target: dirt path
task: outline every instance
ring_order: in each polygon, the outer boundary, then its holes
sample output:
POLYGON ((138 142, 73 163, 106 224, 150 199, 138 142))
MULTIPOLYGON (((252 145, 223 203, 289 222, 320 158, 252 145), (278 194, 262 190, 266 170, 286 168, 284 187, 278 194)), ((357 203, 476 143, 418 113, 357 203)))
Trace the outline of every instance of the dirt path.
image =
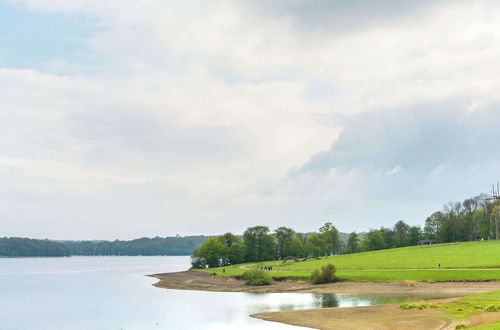
POLYGON ((407 293, 438 294, 442 296, 460 296, 495 290, 500 290, 500 281, 486 282, 440 282, 434 283, 420 282, 416 287, 408 287, 402 282, 341 282, 330 284, 316 285, 303 281, 290 281, 276 282, 272 285, 255 287, 245 285, 244 281, 227 278, 217 278, 211 277, 209 273, 193 271, 185 271, 176 273, 156 274, 151 276, 160 280, 154 286, 161 288, 188 290, 215 291, 216 292, 259 292, 266 293, 281 292, 328 293, 407 293))

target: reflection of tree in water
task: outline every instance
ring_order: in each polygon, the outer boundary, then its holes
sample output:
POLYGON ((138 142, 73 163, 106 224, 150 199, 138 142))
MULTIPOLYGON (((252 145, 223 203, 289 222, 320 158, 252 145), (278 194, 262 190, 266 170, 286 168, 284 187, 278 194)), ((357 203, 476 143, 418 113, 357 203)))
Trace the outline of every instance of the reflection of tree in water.
POLYGON ((318 303, 319 307, 325 308, 326 307, 338 307, 339 305, 338 299, 336 294, 314 294, 315 299, 318 303))

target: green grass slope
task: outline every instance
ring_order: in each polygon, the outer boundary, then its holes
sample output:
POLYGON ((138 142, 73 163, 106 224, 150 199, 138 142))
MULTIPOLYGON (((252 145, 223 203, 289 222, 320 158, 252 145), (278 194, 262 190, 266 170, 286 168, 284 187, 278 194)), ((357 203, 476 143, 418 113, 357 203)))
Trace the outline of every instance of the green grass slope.
POLYGON ((303 262, 291 262, 283 263, 279 261, 272 261, 215 268, 204 270, 222 276, 228 276, 241 275, 245 270, 261 265, 273 266, 273 270, 269 273, 274 277, 287 277, 299 279, 308 279, 311 272, 330 262, 336 266, 338 277, 343 280, 388 281, 399 281, 410 280, 425 281, 500 280, 500 241, 484 241, 482 242, 469 242, 454 244, 447 244, 427 246, 417 246, 368 252, 330 257, 319 260, 310 260, 303 262), (441 263, 441 270, 437 267, 441 263))

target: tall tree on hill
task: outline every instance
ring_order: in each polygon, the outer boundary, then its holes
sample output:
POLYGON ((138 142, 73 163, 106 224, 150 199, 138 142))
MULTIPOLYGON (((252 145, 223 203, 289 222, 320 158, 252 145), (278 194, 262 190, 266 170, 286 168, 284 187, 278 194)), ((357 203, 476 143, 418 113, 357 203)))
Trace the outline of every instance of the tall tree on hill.
POLYGON ((488 239, 488 235, 490 230, 489 221, 485 209, 477 209, 473 214, 473 221, 477 227, 478 229, 478 233, 484 240, 488 239))
POLYGON ((410 228, 410 226, 403 221, 401 220, 396 223, 394 227, 395 239, 396 247, 402 247, 407 245, 408 237, 408 232, 410 228))
POLYGON ((419 241, 423 240, 422 239, 422 232, 420 227, 418 226, 412 226, 409 228, 408 235, 408 244, 412 246, 417 245, 419 241))
POLYGON ((300 233, 296 233, 293 238, 292 243, 290 247, 289 255, 292 256, 299 258, 299 257, 303 257, 307 256, 306 247, 306 242, 307 238, 305 234, 300 233))
POLYGON ((475 211, 478 209, 480 201, 480 196, 475 196, 477 197, 467 199, 462 203, 465 214, 467 224, 470 236, 467 238, 473 241, 475 234, 476 236, 478 228, 474 220, 473 216, 475 211))
POLYGON ((291 248, 295 234, 295 232, 293 229, 286 227, 280 227, 275 230, 275 235, 277 243, 278 253, 278 257, 280 260, 286 257, 291 255, 291 248))
POLYGON ((223 235, 217 238, 223 243, 224 247, 222 258, 222 265, 230 265, 244 262, 245 250, 245 246, 242 238, 233 234, 228 232, 223 235))
POLYGON ((462 225, 460 217, 461 207, 462 207, 461 203, 455 202, 450 202, 444 205, 444 214, 446 215, 444 219, 444 223, 441 229, 441 236, 440 241, 445 242, 454 242, 462 240, 462 230, 462 225))
POLYGON ((377 250, 384 249, 385 245, 384 238, 380 230, 370 230, 366 235, 363 240, 362 243, 362 249, 365 251, 372 251, 377 250))
POLYGON ((265 226, 257 226, 248 228, 244 233, 243 237, 245 244, 245 257, 246 261, 259 261, 272 260, 276 257, 275 250, 275 239, 269 233, 269 228, 265 226))
POLYGON ((359 241, 358 234, 355 232, 351 232, 348 238, 347 245, 347 249, 349 253, 355 253, 359 251, 359 241))
POLYGON ((439 240, 440 232, 441 232, 441 228, 443 225, 443 220, 444 216, 442 212, 441 211, 437 211, 432 214, 426 219, 424 229, 424 238, 428 240, 439 240))
POLYGON ((339 233, 335 226, 330 222, 326 222, 319 230, 322 238, 326 243, 328 247, 329 253, 330 255, 334 255, 340 253, 340 247, 341 245, 339 237, 339 233))
POLYGON ((395 233, 392 229, 388 228, 386 228, 382 226, 379 230, 381 235, 382 235, 384 242, 384 248, 386 249, 393 248, 396 244, 396 240, 395 233))
POLYGON ((326 243, 318 233, 311 233, 307 238, 306 245, 306 249, 308 257, 309 256, 316 256, 314 257, 324 256, 328 254, 328 247, 326 243))

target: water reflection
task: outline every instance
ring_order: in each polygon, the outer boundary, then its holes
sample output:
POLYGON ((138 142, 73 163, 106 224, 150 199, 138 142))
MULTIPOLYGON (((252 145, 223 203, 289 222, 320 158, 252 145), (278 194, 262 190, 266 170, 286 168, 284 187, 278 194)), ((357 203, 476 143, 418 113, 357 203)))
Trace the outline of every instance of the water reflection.
POLYGON ((323 307, 321 308, 330 307, 338 307, 339 305, 339 301, 336 294, 314 294, 315 300, 316 298, 319 304, 318 308, 319 307, 323 307))
POLYGON ((340 307, 356 307, 396 303, 413 302, 424 300, 443 298, 448 297, 443 295, 423 294, 416 295, 412 294, 336 294, 333 293, 327 294, 291 293, 245 293, 247 302, 247 310, 249 314, 262 312, 285 311, 317 308, 340 307))

